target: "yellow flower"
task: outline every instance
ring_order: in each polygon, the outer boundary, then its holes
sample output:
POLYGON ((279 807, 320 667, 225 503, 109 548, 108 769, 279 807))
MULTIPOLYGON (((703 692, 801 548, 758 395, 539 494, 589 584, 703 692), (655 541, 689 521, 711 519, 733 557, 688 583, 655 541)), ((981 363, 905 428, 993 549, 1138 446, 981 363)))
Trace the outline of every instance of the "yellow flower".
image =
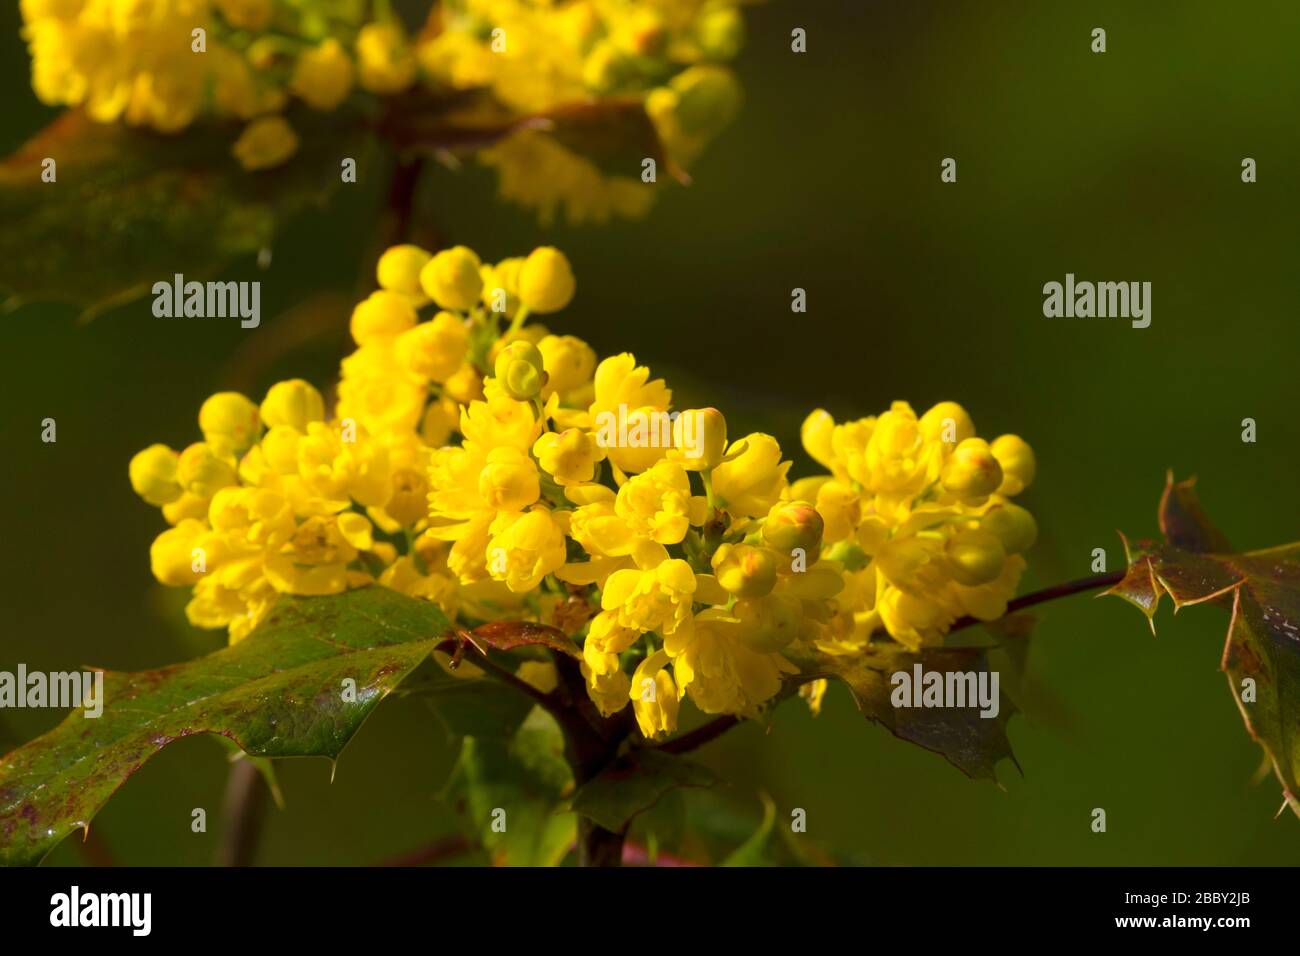
POLYGON ((236 483, 236 473, 233 459, 221 454, 208 443, 193 443, 181 452, 177 461, 176 480, 185 491, 202 499, 210 499, 219 489, 236 483))
POLYGON ((501 512, 492 523, 490 529, 491 537, 487 545, 487 564, 489 573, 495 580, 504 581, 512 592, 524 593, 538 586, 543 577, 560 568, 564 564, 566 552, 564 533, 553 512, 540 508, 524 513, 501 512))
POLYGON ((252 171, 275 167, 287 161, 298 149, 299 141, 291 126, 281 116, 266 116, 254 120, 247 126, 232 147, 232 153, 244 169, 252 171))
POLYGON ((364 89, 381 94, 399 93, 411 86, 416 77, 417 61, 403 30, 394 23, 369 23, 358 32, 355 49, 358 60, 359 83, 364 89))
POLYGON ((355 342, 362 346, 384 340, 390 340, 415 327, 418 320, 417 314, 408 297, 396 292, 378 290, 354 308, 350 322, 350 331, 355 342))
POLYGON ((666 636, 690 620, 692 603, 697 584, 694 574, 686 561, 668 557, 662 546, 643 547, 636 556, 638 567, 615 571, 607 580, 601 599, 601 609, 617 612, 619 625, 643 631, 653 630, 666 636))
POLYGON ((574 294, 576 285, 572 270, 568 260, 563 253, 553 247, 540 247, 532 252, 521 266, 518 278, 520 300, 530 311, 538 313, 550 313, 558 311, 568 305, 574 294))
POLYGON ((637 722, 642 734, 648 738, 672 733, 676 729, 680 695, 670 673, 665 667, 670 661, 666 651, 660 649, 642 661, 633 674, 629 692, 637 722))
POLYGON ((391 247, 384 252, 378 261, 376 269, 376 277, 381 288, 402 294, 414 300, 425 300, 425 295, 420 282, 420 273, 433 257, 427 251, 415 245, 405 244, 391 247))
POLYGON ((309 383, 301 379, 293 379, 276 383, 268 391, 260 407, 260 419, 268 428, 287 426, 300 433, 305 431, 311 422, 324 421, 324 403, 320 392, 309 383))
POLYGON ((204 522, 194 519, 184 519, 155 538, 150 550, 151 571, 160 583, 170 586, 192 586, 203 576, 217 569, 228 556, 228 551, 220 535, 213 533, 204 522))
POLYGON ((997 490, 1003 483, 1003 471, 987 442, 978 438, 968 438, 958 445, 943 468, 941 478, 944 488, 963 499, 983 498, 997 490))
POLYGON ((363 505, 382 507, 391 493, 391 476, 387 449, 358 430, 355 435, 349 435, 343 425, 312 422, 298 446, 299 474, 307 491, 323 500, 345 507, 350 496, 363 505))
POLYGON ((578 428, 570 428, 560 433, 549 431, 540 436, 534 444, 532 451, 543 469, 561 485, 579 484, 592 481, 595 475, 597 463, 605 459, 605 452, 592 435, 578 428))
POLYGON ((354 78, 354 69, 350 58, 338 40, 331 37, 312 49, 306 51, 298 57, 290 83, 290 89, 314 109, 325 111, 333 110, 346 98, 352 87, 354 78))
POLYGON ((256 440, 261 425, 258 407, 243 395, 235 392, 222 392, 213 395, 204 402, 199 411, 199 426, 208 445, 219 455, 236 455, 247 449, 256 440))
POLYGON ((540 495, 539 475, 535 464, 527 454, 512 446, 502 446, 491 450, 479 475, 479 495, 487 506, 498 511, 522 511, 537 501, 540 495))
POLYGON ((775 586, 781 559, 771 550, 743 544, 723 544, 713 554, 712 565, 719 584, 730 593, 743 598, 761 597, 771 592, 775 586))
POLYGON ((134 455, 129 464, 129 477, 133 490, 147 503, 161 507, 179 499, 183 492, 176 477, 179 454, 163 444, 154 444, 134 455))
POLYGON ((233 552, 260 552, 279 548, 285 544, 296 529, 293 511, 285 497, 277 492, 265 489, 230 487, 217 491, 209 507, 209 518, 213 531, 221 534, 233 552))
POLYGON ((715 503, 735 518, 764 516, 781 497, 786 487, 786 474, 791 466, 791 462, 782 462, 780 446, 772 436, 756 432, 730 444, 727 455, 736 457, 723 462, 712 470, 712 486, 715 503))
POLYGON ((456 246, 437 252, 420 272, 420 282, 424 291, 440 308, 459 311, 469 311, 478 303, 483 287, 483 281, 480 271, 481 263, 478 256, 465 246, 456 246))
POLYGON ((716 408, 709 407, 702 409, 689 409, 678 414, 673 424, 673 446, 666 456, 691 471, 708 471, 717 466, 724 458, 727 444, 727 428, 725 418, 716 408))
POLYGON ((461 368, 469 349, 469 335, 463 321, 452 313, 440 310, 429 322, 421 323, 401 334, 395 342, 395 357, 408 373, 417 379, 444 383, 461 368))
POLYGON ((785 675, 795 673, 799 670, 778 653, 752 650, 742 639, 740 622, 717 610, 707 610, 696 616, 692 627, 684 628, 665 640, 664 649, 672 659, 674 675, 680 687, 703 713, 730 713, 756 717, 759 708, 780 690, 785 675))
POLYGON ((518 401, 530 401, 540 394, 544 381, 543 359, 539 350, 531 343, 516 339, 500 351, 495 359, 494 370, 496 381, 506 394, 518 401))
POLYGON ((1003 435, 993 441, 990 450, 1001 468, 1003 476, 1002 484, 996 489, 1000 494, 1007 496, 1017 495, 1032 483, 1036 470, 1036 461, 1032 448, 1017 435, 1003 435))
POLYGON ((364 572, 350 572, 348 566, 364 551, 370 550, 374 545, 371 524, 365 517, 354 512, 344 514, 311 517, 299 525, 290 539, 279 552, 268 557, 265 562, 265 575, 278 592, 302 595, 323 595, 340 593, 350 586, 359 586, 370 579, 364 572))
POLYGON ((596 366, 596 355, 589 345, 577 337, 547 335, 536 344, 542 356, 547 380, 541 396, 545 399, 557 393, 563 398, 590 385, 596 366))

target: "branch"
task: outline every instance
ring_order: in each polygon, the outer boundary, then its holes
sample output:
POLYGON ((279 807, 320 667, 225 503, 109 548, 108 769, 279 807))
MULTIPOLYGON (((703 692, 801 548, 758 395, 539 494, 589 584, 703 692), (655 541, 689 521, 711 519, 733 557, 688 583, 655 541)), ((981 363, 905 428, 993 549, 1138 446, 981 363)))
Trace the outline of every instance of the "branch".
POLYGON ((231 763, 223 807, 224 829, 217 856, 217 865, 227 867, 250 866, 254 857, 269 792, 255 764, 250 760, 237 760, 231 763))
POLYGON ((688 752, 713 740, 741 722, 741 718, 733 715, 723 715, 681 736, 668 740, 654 748, 666 753, 678 754, 688 752))
MULTIPOLYGON (((1008 616, 1024 608, 1071 595, 1114 585, 1124 578, 1126 571, 1115 571, 1065 582, 1009 601, 1003 617, 1008 616)), ((993 622, 985 621, 969 616, 958 618, 950 629, 949 633, 969 627, 993 622)))

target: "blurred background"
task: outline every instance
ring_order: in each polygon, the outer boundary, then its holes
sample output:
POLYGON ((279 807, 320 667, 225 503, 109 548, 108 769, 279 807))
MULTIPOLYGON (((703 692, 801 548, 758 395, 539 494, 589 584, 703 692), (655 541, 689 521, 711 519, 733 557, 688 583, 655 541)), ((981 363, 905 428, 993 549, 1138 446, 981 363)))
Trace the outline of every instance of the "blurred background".
MULTIPOLYGON (((797 426, 814 406, 856 418, 906 398, 919 412, 942 398, 963 402, 983 436, 1019 432, 1038 452, 1038 481, 1023 498, 1041 529, 1022 592, 1088 573, 1093 548, 1106 548, 1112 569, 1124 561, 1116 530, 1151 535, 1165 471, 1197 476, 1205 508, 1239 549, 1300 539, 1300 514, 1289 496, 1297 465, 1297 224, 1300 220, 1300 88, 1293 71, 1300 7, 1291 2, 1136 4, 760 3, 749 12, 750 40, 737 65, 748 99, 740 119, 702 155, 689 188, 668 185, 646 221, 543 229, 526 213, 496 203, 490 171, 430 167, 419 196, 419 223, 494 260, 552 243, 568 252, 580 282, 576 302, 549 325, 589 340, 601 355, 628 349, 676 388, 679 405, 718 404, 738 434, 757 427, 774 433, 806 475, 797 426), (1043 318, 1041 286, 1072 271, 1079 279, 1151 281, 1153 324, 1043 318), (791 316, 792 288, 807 289, 808 314, 791 316), (1240 182, 1242 158, 1258 160, 1258 184, 1240 182), (791 28, 807 30, 808 53, 790 53, 791 28), (1090 53, 1090 30, 1107 29, 1108 52, 1090 53), (940 183, 942 158, 957 159, 957 183, 940 183), (1244 417, 1258 422, 1258 443, 1241 442, 1244 417)), ((1218 666, 1228 615, 1211 608, 1158 616, 1159 638, 1128 604, 1080 596, 1042 607, 1029 661, 1039 690, 1032 714, 1010 724, 1023 776, 1004 764, 1000 787, 970 781, 943 761, 860 719, 843 687, 833 687, 819 719, 795 702, 779 708, 769 731, 745 725, 698 753, 731 783, 721 798, 738 821, 759 817, 761 790, 781 809, 805 808, 810 838, 854 859, 881 864, 1293 864, 1300 860, 1300 820, 1274 816, 1282 799, 1274 776, 1253 783, 1262 752, 1248 737, 1218 666), (1107 833, 1090 831, 1094 807, 1107 810, 1107 833)), ((219 648, 225 637, 184 623, 184 594, 162 590, 149 575, 148 548, 162 523, 127 485, 128 457, 156 440, 180 447, 197 438, 196 409, 209 393, 235 387, 257 396, 282 376, 330 382, 347 347, 344 315, 372 274, 373 226, 386 184, 363 181, 280 236, 269 271, 242 260, 224 277, 262 280, 262 328, 242 331, 236 321, 156 320, 145 298, 79 326, 74 308, 30 305, 0 317, 0 497, 5 541, 0 578, 0 669, 151 668, 219 648), (57 419, 57 444, 39 441, 43 418, 57 419)), ((381 861, 453 831, 452 815, 435 799, 456 754, 420 701, 387 700, 332 768, 321 759, 279 763, 287 809, 270 811, 257 863, 362 864, 381 861)), ((94 823, 97 836, 119 864, 204 864, 212 859, 227 763, 213 740, 199 736, 171 745, 124 786, 94 823), (209 833, 190 833, 193 807, 208 809, 209 833)), ((55 115, 33 98, 15 7, 0 12, 0 87, 6 91, 0 148, 9 153, 55 115)), ((61 713, 0 711, 0 751, 47 730, 61 713)), ((74 837, 49 862, 82 862, 74 837)))

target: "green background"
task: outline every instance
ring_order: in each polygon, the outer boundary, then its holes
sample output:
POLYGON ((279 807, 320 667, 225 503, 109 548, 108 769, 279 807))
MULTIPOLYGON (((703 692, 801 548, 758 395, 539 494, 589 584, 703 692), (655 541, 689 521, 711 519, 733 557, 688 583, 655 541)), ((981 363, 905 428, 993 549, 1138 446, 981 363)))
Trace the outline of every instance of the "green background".
MULTIPOLYGON (((1087 574, 1094 547, 1123 562, 1116 529, 1151 535, 1165 470, 1199 475, 1203 503, 1238 548, 1297 540, 1296 240, 1300 209, 1299 86, 1293 73, 1300 6, 1279 2, 1162 4, 768 3, 749 11, 750 40, 737 65, 748 96, 744 113, 698 162, 690 189, 669 186, 646 221, 543 230, 528 214, 494 203, 491 173, 433 167, 420 195, 419 227, 498 259, 548 242, 567 250, 579 278, 579 296, 551 327, 586 337, 602 355, 629 349, 677 388, 680 404, 719 404, 734 426, 774 432, 808 474, 796 437, 805 411, 823 405, 841 418, 877 412, 904 398, 920 411, 941 398, 962 401, 985 436, 1017 431, 1037 449, 1038 481, 1024 497, 1042 529, 1022 591, 1087 574), (1081 279, 1151 281, 1153 324, 1143 331, 1116 320, 1043 318, 1041 287, 1069 271, 1081 279), (791 288, 807 289, 809 313, 791 316, 791 288), (939 182, 940 159, 957 158, 958 183, 939 182), (808 30, 808 53, 789 52, 792 27, 808 30), (1094 26, 1108 30, 1108 53, 1089 52, 1094 26), (1244 156, 1258 160, 1259 183, 1240 182, 1244 156), (1241 442, 1244 417, 1258 422, 1258 442, 1241 442)), ((1159 638, 1127 604, 1081 596, 1043 607, 1030 658, 1040 690, 1032 718, 1015 718, 1010 733, 1025 775, 1004 764, 1001 788, 970 781, 940 759, 863 722, 838 686, 815 721, 797 702, 780 708, 769 732, 749 724, 699 753, 727 778, 736 813, 757 814, 759 791, 807 812, 810 839, 880 864, 1291 864, 1300 860, 1300 820, 1274 817, 1281 800, 1275 778, 1252 784, 1260 759, 1217 668, 1228 617, 1213 608, 1159 616, 1159 638), (1107 810, 1108 832, 1091 832, 1094 807, 1107 810)), ((237 386, 257 396, 279 376, 329 381, 345 348, 345 309, 367 282, 384 175, 364 176, 327 210, 302 217, 277 242, 268 272, 242 260, 226 278, 262 280, 263 327, 245 332, 232 320, 158 320, 143 299, 79 326, 72 308, 27 306, 0 318, 0 491, 4 542, 0 580, 0 669, 147 668, 219 647, 222 638, 185 625, 182 594, 158 588, 148 570, 148 544, 163 525, 126 483, 129 455, 156 440, 180 447, 197 437, 196 408, 210 392, 237 386), (43 418, 57 419, 57 444, 39 441, 43 418)), ((388 700, 341 757, 333 784, 326 761, 281 762, 287 810, 271 812, 258 863, 371 863, 423 844, 454 826, 436 797, 454 753, 418 700, 388 700)), ((213 855, 225 766, 220 748, 198 737, 173 744, 130 780, 99 817, 95 829, 119 863, 205 864, 213 855), (208 809, 209 833, 189 832, 194 807, 208 809)), ((7 91, 0 146, 8 153, 53 116, 32 97, 14 7, 0 13, 0 87, 7 91)), ((0 712, 4 750, 54 725, 56 712, 0 712)), ((80 862, 74 837, 50 861, 80 862)))

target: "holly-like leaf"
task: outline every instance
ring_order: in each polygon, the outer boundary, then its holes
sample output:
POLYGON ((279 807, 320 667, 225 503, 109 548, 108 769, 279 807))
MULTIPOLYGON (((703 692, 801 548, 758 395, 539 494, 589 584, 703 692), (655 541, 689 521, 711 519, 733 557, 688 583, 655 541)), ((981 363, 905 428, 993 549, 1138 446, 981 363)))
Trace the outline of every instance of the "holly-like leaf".
POLYGON ((1169 474, 1159 510, 1159 522, 1165 541, 1140 540, 1133 544, 1122 536, 1129 566, 1123 579, 1106 592, 1127 600, 1146 615, 1154 633, 1154 617, 1162 596, 1169 595, 1176 611, 1185 606, 1211 602, 1232 611, 1221 666, 1251 736, 1260 743, 1283 787, 1285 802, 1300 816, 1300 654, 1300 543, 1241 553, 1230 552, 1226 538, 1208 522, 1196 497, 1193 480, 1175 482, 1169 474))
POLYGON ((91 121, 82 112, 70 109, 0 164, 0 288, 18 301, 60 301, 82 306, 87 316, 141 296, 155 284, 183 273, 188 281, 209 279, 235 258, 267 248, 283 223, 310 204, 324 201, 341 181, 341 160, 358 157, 363 131, 355 122, 304 114, 291 120, 300 139, 299 151, 283 166, 254 172, 245 171, 230 153, 239 126, 203 122, 174 135, 91 121), (42 164, 46 158, 56 161, 56 181, 42 182, 42 164))
POLYGON ((621 832, 634 817, 652 807, 669 792, 682 787, 712 787, 718 780, 708 769, 673 755, 650 748, 636 748, 618 759, 577 790, 572 801, 572 809, 612 832, 621 832))
POLYGON ((1016 707, 1000 687, 1000 673, 990 669, 987 647, 931 647, 912 652, 894 641, 875 641, 859 654, 841 656, 817 653, 798 661, 803 671, 800 679, 837 678, 848 685, 859 710, 869 719, 881 724, 898 737, 939 754, 972 778, 985 778, 996 781, 995 765, 1004 757, 1016 762, 1005 729, 1016 707), (963 706, 914 706, 917 697, 925 704, 924 692, 931 675, 969 696, 963 706), (978 688, 986 688, 992 702, 986 713, 978 701, 978 688), (913 706, 894 706, 895 693, 906 697, 913 706), (895 674, 907 674, 906 688, 901 679, 895 684, 895 674))
POLYGON ((97 719, 75 710, 57 728, 0 758, 0 864, 35 864, 69 832, 86 827, 111 795, 145 762, 172 741, 197 733, 221 734, 255 757, 319 756, 335 759, 374 707, 442 641, 448 620, 435 606, 376 586, 329 597, 281 598, 264 623, 242 642, 190 662, 137 673, 105 672, 103 712, 97 719))
POLYGON ((497 650, 508 651, 531 645, 542 646, 580 660, 581 652, 573 641, 563 632, 552 626, 532 622, 518 621, 496 621, 481 625, 471 630, 471 641, 497 650))
POLYGON ((535 708, 510 740, 465 737, 458 762, 441 798, 459 814, 468 835, 483 845, 494 865, 517 866, 557 866, 576 841, 576 814, 565 811, 564 800, 573 790, 572 772, 564 756, 564 736, 553 718, 541 708, 535 708))

